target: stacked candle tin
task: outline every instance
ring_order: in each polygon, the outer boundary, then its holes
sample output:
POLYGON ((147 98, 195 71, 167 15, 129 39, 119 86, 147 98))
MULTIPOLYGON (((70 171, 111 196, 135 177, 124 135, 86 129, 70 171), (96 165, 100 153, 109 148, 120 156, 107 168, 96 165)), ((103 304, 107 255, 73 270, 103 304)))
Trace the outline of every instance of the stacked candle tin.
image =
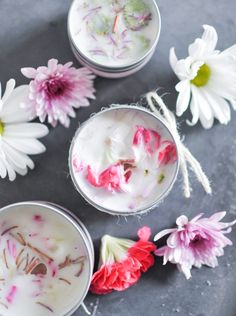
POLYGON ((142 68, 151 58, 155 50, 159 38, 161 26, 161 22, 159 10, 154 0, 114 0, 94 1, 74 0, 71 6, 68 18, 68 33, 71 46, 76 57, 82 65, 86 66, 99 76, 111 78, 118 78, 127 76, 134 73, 142 68))

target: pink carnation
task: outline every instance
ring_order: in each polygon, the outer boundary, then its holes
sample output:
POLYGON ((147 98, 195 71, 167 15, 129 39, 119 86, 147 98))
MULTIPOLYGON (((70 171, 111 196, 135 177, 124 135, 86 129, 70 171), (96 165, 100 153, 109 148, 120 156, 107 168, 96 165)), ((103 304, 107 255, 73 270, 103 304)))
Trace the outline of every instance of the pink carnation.
POLYGON ((236 220, 230 223, 223 223, 219 221, 225 216, 226 212, 217 212, 209 218, 202 218, 203 214, 200 214, 190 221, 189 221, 187 217, 183 215, 177 218, 176 223, 178 227, 176 228, 163 230, 156 235, 153 239, 156 241, 168 234, 170 235, 167 240, 167 245, 156 250, 155 253, 158 256, 163 256, 163 264, 165 264, 169 261, 174 264, 176 264, 181 272, 183 272, 188 280, 191 276, 191 270, 192 266, 199 268, 203 265, 206 265, 213 268, 218 265, 217 257, 224 254, 223 248, 228 245, 232 245, 232 242, 224 235, 231 232, 231 226, 235 224, 236 220))
POLYGON ((32 118, 39 117, 40 121, 43 122, 47 119, 50 124, 55 127, 58 121, 65 126, 68 127, 70 123, 69 117, 75 117, 75 113, 73 108, 78 108, 82 106, 89 106, 89 98, 95 99, 94 94, 95 90, 93 84, 94 76, 89 69, 83 67, 79 69, 72 67, 72 62, 69 62, 64 65, 58 64, 58 60, 54 59, 48 60, 48 66, 41 66, 36 69, 32 68, 22 68, 21 70, 22 74, 31 80, 29 86, 29 93, 28 102, 23 105, 30 111, 32 118))
POLYGON ((106 294, 112 292, 113 290, 122 291, 128 288, 137 282, 141 276, 142 272, 146 272, 154 263, 154 258, 153 253, 156 248, 155 244, 149 241, 151 231, 149 227, 143 226, 138 232, 139 239, 137 242, 127 239, 116 238, 108 235, 105 235, 102 239, 102 244, 100 252, 100 262, 98 271, 94 273, 91 284, 90 289, 94 294, 106 294))

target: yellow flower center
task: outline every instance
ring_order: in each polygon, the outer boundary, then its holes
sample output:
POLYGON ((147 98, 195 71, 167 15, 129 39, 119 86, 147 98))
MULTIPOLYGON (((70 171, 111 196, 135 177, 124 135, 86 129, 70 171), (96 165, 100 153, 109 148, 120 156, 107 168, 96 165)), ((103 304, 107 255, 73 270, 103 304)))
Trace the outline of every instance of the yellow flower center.
POLYGON ((0 119, 0 135, 3 135, 4 131, 4 124, 0 119))
POLYGON ((195 78, 191 80, 191 83, 198 87, 200 87, 205 86, 208 82, 210 78, 211 74, 211 72, 210 68, 207 64, 203 64, 199 69, 195 78))

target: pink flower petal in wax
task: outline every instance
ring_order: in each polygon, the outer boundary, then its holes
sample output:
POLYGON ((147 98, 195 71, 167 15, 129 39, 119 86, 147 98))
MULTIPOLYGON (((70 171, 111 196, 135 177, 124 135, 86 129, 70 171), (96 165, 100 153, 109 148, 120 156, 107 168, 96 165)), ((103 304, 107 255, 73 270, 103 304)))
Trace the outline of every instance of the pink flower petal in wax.
POLYGON ((142 126, 137 126, 137 129, 134 135, 133 140, 133 145, 136 146, 143 144, 144 147, 146 152, 150 155, 153 155, 157 150, 160 146, 161 137, 156 131, 151 129, 147 129, 142 126))
POLYGON ((11 286, 10 290, 7 295, 6 298, 6 299, 8 303, 12 303, 15 297, 17 291, 17 287, 14 285, 12 286, 11 286))
POLYGON ((158 163, 161 165, 167 165, 167 164, 176 162, 177 158, 177 153, 176 146, 173 142, 169 141, 166 141, 162 142, 162 146, 163 144, 164 146, 163 150, 162 148, 158 155, 158 163))

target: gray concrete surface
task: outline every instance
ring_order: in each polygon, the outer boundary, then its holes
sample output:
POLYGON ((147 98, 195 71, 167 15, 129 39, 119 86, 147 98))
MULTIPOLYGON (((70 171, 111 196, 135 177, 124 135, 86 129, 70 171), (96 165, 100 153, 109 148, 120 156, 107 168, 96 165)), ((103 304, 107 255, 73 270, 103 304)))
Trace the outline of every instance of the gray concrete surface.
MULTIPOLYGON (((77 118, 72 121, 69 129, 59 126, 51 131, 43 141, 48 151, 43 155, 35 157, 36 169, 25 177, 18 177, 14 183, 10 183, 6 180, 0 180, 0 206, 19 201, 30 200, 45 200, 63 205, 79 216, 91 233, 97 254, 101 236, 105 233, 134 238, 137 230, 141 225, 149 225, 154 232, 172 226, 177 216, 183 213, 191 217, 200 212, 211 213, 220 210, 228 210, 227 221, 233 220, 236 215, 236 113, 232 113, 232 120, 227 127, 216 124, 210 131, 205 131, 198 125, 192 129, 186 126, 184 119, 180 119, 181 129, 186 135, 186 143, 202 164, 212 182, 213 196, 206 196, 200 186, 192 178, 194 191, 191 199, 187 200, 182 197, 180 177, 166 200, 155 210, 145 216, 139 217, 119 218, 110 216, 97 211, 85 202, 74 189, 68 173, 67 159, 70 142, 79 122, 85 121, 91 113, 112 103, 127 103, 138 101, 140 96, 146 92, 157 87, 162 87, 164 92, 171 92, 165 99, 170 108, 174 108, 176 96, 174 89, 176 79, 170 68, 168 61, 169 48, 175 45, 178 55, 184 57, 187 52, 187 45, 202 32, 201 25, 207 23, 216 26, 219 36, 219 48, 222 49, 236 43, 236 22, 235 18, 236 6, 235 0, 180 0, 158 0, 161 12, 163 25, 159 44, 155 54, 150 63, 142 70, 136 74, 120 80, 96 79, 97 98, 89 108, 80 109, 77 113, 77 118)), ((100 298, 89 294, 85 302, 90 310, 96 309, 96 316, 170 316, 174 315, 189 316, 236 316, 236 251, 235 246, 226 249, 224 257, 219 260, 220 265, 215 269, 204 268, 192 270, 192 279, 186 281, 173 265, 162 266, 161 260, 157 258, 155 266, 146 273, 136 285, 124 292, 111 294, 100 298)), ((72 60, 79 67, 69 47, 66 26, 67 14, 71 1, 63 0, 0 0, 0 80, 4 86, 9 77, 16 78, 19 85, 28 81, 20 73, 20 67, 44 65, 53 56, 63 63, 72 60)), ((81 307, 73 316, 85 315, 81 307)), ((232 239, 236 244, 236 228, 231 234, 232 239)))

